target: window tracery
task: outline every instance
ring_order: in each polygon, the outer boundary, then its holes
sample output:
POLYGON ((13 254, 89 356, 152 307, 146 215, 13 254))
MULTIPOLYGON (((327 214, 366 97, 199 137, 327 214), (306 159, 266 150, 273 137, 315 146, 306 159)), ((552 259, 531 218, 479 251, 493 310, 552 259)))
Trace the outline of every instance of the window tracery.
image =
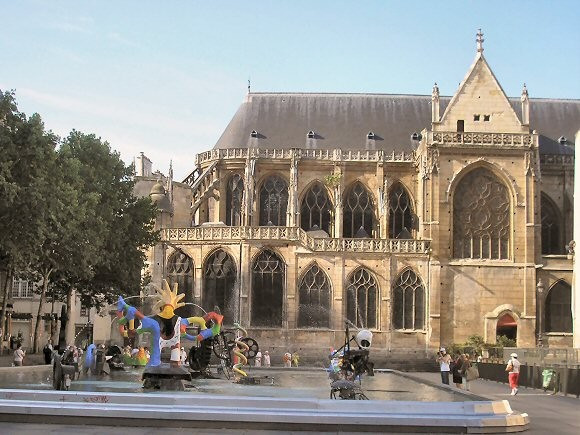
POLYGON ((282 259, 275 252, 268 250, 263 250, 256 258, 252 266, 252 316, 251 324, 254 326, 265 326, 278 327, 282 326, 282 318, 283 296, 285 285, 285 265, 282 259))
POLYGON ((397 182, 391 189, 389 196, 389 238, 412 238, 413 224, 413 213, 411 200, 406 190, 400 182, 397 182))
POLYGON ((572 289, 570 285, 561 280, 559 281, 551 288, 546 297, 545 306, 545 316, 546 324, 545 328, 546 332, 572 332, 572 321, 571 298, 572 289))
POLYGON ((332 206, 326 190, 320 182, 316 182, 307 191, 302 200, 300 212, 300 227, 306 231, 316 228, 323 230, 328 234, 330 234, 331 221, 331 212, 332 206))
MULTIPOLYGON (((185 293, 184 303, 193 303, 193 260, 181 250, 177 250, 171 254, 167 262, 167 272, 169 283, 177 283, 180 293, 185 293)), ((180 315, 192 316, 194 311, 192 305, 187 305, 179 309, 181 311, 180 315)))
POLYGON ((231 226, 240 226, 242 223, 241 217, 244 188, 244 184, 242 176, 239 174, 233 174, 228 181, 226 196, 226 225, 231 226))
POLYGON ((416 330, 420 330, 424 329, 425 310, 425 290, 420 278, 411 270, 409 269, 402 272, 395 282, 393 288, 393 325, 394 329, 416 330))
POLYGON ((319 328, 330 328, 330 283, 326 274, 317 264, 313 264, 304 275, 300 281, 299 290, 299 302, 298 327, 319 328))
POLYGON ((351 275, 346 289, 347 297, 347 319, 360 328, 369 328, 373 329, 377 328, 377 310, 378 286, 374 278, 368 270, 361 268, 351 275))
POLYGON ((562 254, 564 250, 563 242, 561 244, 560 229, 560 221, 559 214, 555 205, 551 199, 546 194, 541 194, 541 234, 542 254, 548 255, 551 254, 562 254))
POLYGON ((345 198, 343 209, 343 237, 348 238, 368 238, 373 236, 374 230, 374 219, 375 213, 373 201, 368 191, 361 182, 358 181, 353 184, 345 198))
POLYGON ((216 251, 207 259, 204 271, 204 289, 202 297, 203 306, 208 310, 215 310, 215 306, 219 308, 219 312, 225 316, 224 321, 231 324, 235 318, 236 300, 236 295, 235 288, 237 277, 236 266, 231 256, 226 252, 220 249, 216 251))
POLYGON ((265 180, 260 189, 260 205, 259 226, 266 226, 270 225, 277 226, 286 226, 286 215, 288 204, 289 193, 287 184, 283 178, 277 175, 272 175, 265 180))
POLYGON ((490 171, 484 168, 477 168, 468 173, 458 184, 453 197, 453 258, 494 259, 508 259, 510 246, 510 197, 507 187, 490 171))

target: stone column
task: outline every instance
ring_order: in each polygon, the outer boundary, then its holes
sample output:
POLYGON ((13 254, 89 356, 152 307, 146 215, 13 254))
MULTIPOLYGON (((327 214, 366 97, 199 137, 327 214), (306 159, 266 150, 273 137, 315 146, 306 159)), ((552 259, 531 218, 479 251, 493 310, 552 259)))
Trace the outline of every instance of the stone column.
MULTIPOLYGON (((378 197, 379 203, 379 232, 380 238, 385 239, 389 237, 388 219, 389 217, 389 190, 391 182, 388 176, 384 175, 384 171, 381 169, 379 180, 382 180, 381 187, 379 187, 378 197)), ((379 175, 379 172, 376 174, 379 175)))
MULTIPOLYGON (((573 269, 572 302, 573 334, 573 344, 574 348, 580 348, 580 266, 574 253, 573 269)), ((575 173, 580 175, 580 130, 576 133, 575 140, 575 173)), ((574 179, 574 208, 576 211, 580 210, 580 176, 576 176, 574 179)), ((574 215, 574 246, 576 240, 580 239, 580 213, 576 212, 574 215)))
POLYGON ((339 181, 333 186, 334 192, 334 231, 333 238, 342 238, 343 232, 343 203, 342 194, 344 187, 344 168, 340 165, 336 165, 333 173, 339 177, 339 181))
POLYGON ((291 152, 290 173, 289 196, 287 212, 287 226, 292 227, 297 226, 298 202, 298 162, 300 158, 300 150, 293 148, 291 152))
POLYGON ((544 314, 545 290, 543 282, 540 277, 537 283, 536 290, 536 317, 537 339, 537 347, 544 347, 544 314))
POLYGON ((242 200, 242 218, 241 220, 242 226, 252 226, 253 204, 255 185, 254 179, 255 173, 256 159, 254 155, 253 149, 249 148, 247 156, 244 174, 244 194, 242 200))

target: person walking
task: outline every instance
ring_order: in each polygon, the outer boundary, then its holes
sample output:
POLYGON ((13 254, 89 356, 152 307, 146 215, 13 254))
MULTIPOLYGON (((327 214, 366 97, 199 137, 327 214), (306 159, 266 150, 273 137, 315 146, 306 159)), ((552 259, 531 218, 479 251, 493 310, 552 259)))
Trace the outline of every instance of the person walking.
POLYGON ((463 359, 461 354, 456 354, 456 355, 451 365, 451 370, 453 381, 458 389, 462 389, 462 375, 461 373, 463 365, 463 359))
POLYGON ((270 356, 268 351, 265 351, 263 355, 263 366, 266 367, 270 367, 270 356))
POLYGON ((53 348, 52 341, 50 338, 47 343, 45 345, 43 349, 43 352, 45 364, 51 364, 53 355, 53 348))
POLYGON ((509 360, 505 370, 508 372, 508 377, 509 383, 511 390, 511 395, 516 395, 518 392, 518 386, 520 367, 521 363, 519 362, 518 357, 516 353, 512 353, 509 360))
POLYGON ((451 359, 450 355, 446 353, 446 349, 443 347, 441 347, 439 353, 438 351, 436 360, 440 365, 441 379, 443 384, 449 385, 449 375, 451 359))
POLYGON ((261 351, 258 351, 255 356, 255 367, 261 367, 262 365, 262 356, 263 358, 261 351))
POLYGON ((471 367, 471 362, 468 354, 463 354, 462 357, 462 364, 460 372, 465 390, 470 391, 469 383, 469 379, 467 373, 471 367))
MULTIPOLYGON (((186 363, 187 358, 187 354, 183 346, 180 349, 180 359, 181 365, 185 365, 186 363)), ((145 351, 143 348, 143 354, 144 358, 146 356, 145 351)))
POLYGON ((291 367, 291 363, 292 355, 290 352, 286 352, 283 357, 283 361, 284 365, 285 368, 289 368, 291 367))
POLYGON ((13 360, 13 365, 16 366, 22 366, 23 364, 23 360, 25 356, 25 352, 22 348, 22 345, 18 342, 16 350, 14 351, 13 360))

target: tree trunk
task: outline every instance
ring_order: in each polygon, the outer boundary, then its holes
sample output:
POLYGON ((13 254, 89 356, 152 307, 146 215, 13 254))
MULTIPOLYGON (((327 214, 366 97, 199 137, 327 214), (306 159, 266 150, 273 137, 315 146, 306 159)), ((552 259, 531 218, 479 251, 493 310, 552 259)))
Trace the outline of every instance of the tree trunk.
POLYGON ((66 327, 65 336, 67 345, 72 345, 74 340, 74 332, 73 311, 74 293, 74 289, 70 288, 67 293, 67 315, 68 319, 66 327))
POLYGON ((34 330, 33 347, 33 353, 37 353, 39 350, 38 336, 44 302, 46 295, 47 290, 49 281, 49 277, 51 273, 52 269, 51 269, 44 273, 43 278, 43 283, 39 302, 36 322, 34 330))
POLYGON ((3 291, 2 311, 0 314, 0 330, 2 333, 0 339, 0 354, 2 354, 4 349, 3 350, 4 337, 7 336, 8 331, 3 329, 6 323, 6 314, 8 298, 8 284, 12 278, 12 272, 11 268, 7 268, 5 276, 5 279, 3 291))
POLYGON ((51 341, 52 340, 54 346, 56 344, 55 339, 56 328, 57 324, 57 320, 55 320, 55 314, 54 310, 55 306, 55 292, 53 288, 52 294, 51 313, 50 335, 50 337, 51 341))

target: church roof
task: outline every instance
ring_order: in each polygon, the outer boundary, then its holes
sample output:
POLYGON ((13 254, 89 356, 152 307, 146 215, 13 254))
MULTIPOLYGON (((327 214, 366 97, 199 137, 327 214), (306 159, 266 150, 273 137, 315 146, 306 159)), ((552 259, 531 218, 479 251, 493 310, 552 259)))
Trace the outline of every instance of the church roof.
MULTIPOLYGON (((431 126, 431 95, 350 94, 296 93, 255 93, 251 92, 242 104, 215 145, 214 149, 250 147, 258 148, 381 149, 387 152, 411 152, 419 143, 411 139, 411 135, 431 126), (370 140, 368 134, 374 132, 374 140, 370 140)), ((537 130, 540 135, 540 153, 573 153, 573 149, 558 142, 559 137, 565 136, 569 143, 573 142, 575 133, 580 127, 580 100, 548 99, 531 99, 530 100, 530 130, 537 130)), ((521 106, 519 98, 509 98, 510 103, 521 120, 521 106)), ((442 114, 452 97, 440 97, 440 110, 442 114)))

